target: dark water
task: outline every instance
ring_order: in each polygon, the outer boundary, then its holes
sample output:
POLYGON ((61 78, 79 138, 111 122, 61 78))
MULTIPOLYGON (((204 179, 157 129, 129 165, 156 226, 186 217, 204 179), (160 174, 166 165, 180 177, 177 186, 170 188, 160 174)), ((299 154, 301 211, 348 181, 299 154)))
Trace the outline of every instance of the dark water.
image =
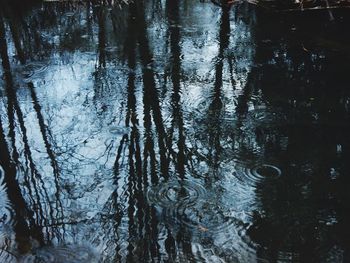
POLYGON ((199 1, 154 0, 130 4, 62 3, 0 2, 0 48, 2 61, 0 87, 0 262, 350 262, 350 206, 350 55, 349 14, 340 10, 330 12, 269 13, 249 4, 240 4, 230 8, 199 1))

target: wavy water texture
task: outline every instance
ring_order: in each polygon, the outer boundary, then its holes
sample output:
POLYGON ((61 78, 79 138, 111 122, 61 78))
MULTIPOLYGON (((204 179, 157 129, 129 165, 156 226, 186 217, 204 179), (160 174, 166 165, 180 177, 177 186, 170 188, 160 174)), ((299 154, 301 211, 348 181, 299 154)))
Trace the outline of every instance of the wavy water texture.
MULTIPOLYGON (((341 10, 326 11, 298 13, 297 17, 286 9, 288 1, 269 1, 269 5, 262 9, 260 1, 177 1, 170 0, 132 1, 126 4, 120 1, 24 1, 3 1, 0 15, 0 166, 0 262, 228 262, 347 262, 349 227, 349 136, 350 132, 349 51, 348 16, 341 10)), ((311 3, 303 1, 292 5, 306 9, 311 3)))

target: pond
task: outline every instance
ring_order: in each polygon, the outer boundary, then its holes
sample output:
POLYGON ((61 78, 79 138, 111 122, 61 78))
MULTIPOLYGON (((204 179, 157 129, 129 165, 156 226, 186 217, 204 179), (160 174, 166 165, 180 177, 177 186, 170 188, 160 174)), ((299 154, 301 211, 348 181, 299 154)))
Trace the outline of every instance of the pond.
POLYGON ((0 262, 11 262, 350 262, 350 176, 350 36, 347 28, 350 14, 341 9, 298 12, 271 12, 249 3, 219 6, 207 1, 150 0, 130 3, 111 1, 103 4, 92 1, 4 2, 0 10, 0 50, 1 54, 0 81, 0 262))

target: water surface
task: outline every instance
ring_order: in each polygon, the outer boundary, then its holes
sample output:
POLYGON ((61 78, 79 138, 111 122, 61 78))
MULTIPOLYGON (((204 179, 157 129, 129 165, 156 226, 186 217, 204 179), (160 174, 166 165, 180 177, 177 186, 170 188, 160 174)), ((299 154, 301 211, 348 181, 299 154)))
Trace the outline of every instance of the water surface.
POLYGON ((153 0, 126 5, 68 2, 39 2, 22 5, 5 3, 0 11, 0 48, 2 60, 0 89, 0 262, 349 262, 349 241, 350 95, 350 39, 345 27, 349 21, 349 14, 340 10, 332 10, 335 20, 330 21, 329 12, 270 13, 247 3, 221 7, 208 2, 191 1, 153 0))

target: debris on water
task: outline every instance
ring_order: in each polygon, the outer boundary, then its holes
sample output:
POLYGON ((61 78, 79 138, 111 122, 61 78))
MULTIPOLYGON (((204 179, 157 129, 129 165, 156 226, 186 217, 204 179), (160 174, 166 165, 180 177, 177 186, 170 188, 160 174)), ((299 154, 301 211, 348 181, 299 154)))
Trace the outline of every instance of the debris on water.
POLYGON ((205 226, 199 225, 198 228, 200 231, 205 232, 209 231, 209 229, 204 227, 205 226))

